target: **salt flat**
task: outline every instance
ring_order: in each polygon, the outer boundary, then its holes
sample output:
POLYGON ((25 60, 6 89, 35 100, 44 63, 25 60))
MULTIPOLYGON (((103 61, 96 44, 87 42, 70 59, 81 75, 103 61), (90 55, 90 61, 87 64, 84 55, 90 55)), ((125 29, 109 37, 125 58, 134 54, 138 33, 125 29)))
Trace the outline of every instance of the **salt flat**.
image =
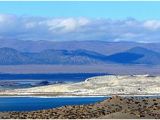
POLYGON ((58 96, 61 95, 76 95, 81 96, 85 95, 90 96, 90 95, 94 96, 95 95, 101 96, 115 95, 113 94, 120 95, 159 95, 160 93, 160 76, 140 75, 126 75, 120 76, 112 75, 108 75, 106 76, 102 76, 94 77, 87 79, 83 82, 76 83, 60 84, 52 85, 23 89, 7 90, 3 91, 3 89, 0 93, 0 95, 46 95, 58 96))
POLYGON ((102 65, 0 65, 0 73, 20 74, 47 74, 52 73, 50 74, 57 73, 106 73, 120 75, 129 75, 140 74, 144 74, 148 73, 152 75, 160 75, 160 65, 145 65, 139 64, 135 65, 131 65, 113 64, 106 64, 102 65))

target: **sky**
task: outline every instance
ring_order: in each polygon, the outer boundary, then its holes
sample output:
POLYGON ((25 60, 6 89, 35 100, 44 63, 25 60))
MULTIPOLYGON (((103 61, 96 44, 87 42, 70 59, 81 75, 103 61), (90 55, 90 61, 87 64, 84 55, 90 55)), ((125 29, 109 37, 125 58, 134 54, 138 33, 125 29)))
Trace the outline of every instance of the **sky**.
POLYGON ((76 2, 75 1, 67 2, 62 2, 64 1, 58 2, 54 2, 50 1, 46 2, 43 1, 39 2, 20 2, 16 1, 18 2, 0 2, 0 12, 3 13, 13 14, 20 15, 39 16, 50 17, 79 17, 84 16, 82 17, 101 18, 121 19, 132 17, 140 20, 149 19, 160 19, 160 15, 157 15, 157 12, 160 11, 160 2, 139 2, 135 1, 129 2, 115 2, 117 1, 111 2, 104 2, 106 1, 100 2, 96 1, 92 2, 84 2, 80 1, 76 2))
POLYGON ((113 41, 121 41, 144 42, 160 42, 160 2, 138 2, 134 1, 130 2, 104 2, 106 1, 100 2, 97 1, 93 2, 84 2, 80 1, 76 2, 43 2, 45 1, 37 2, 4 2, 0 1, 0 39, 9 39, 32 40, 50 40, 54 41, 79 40, 90 40, 113 41))

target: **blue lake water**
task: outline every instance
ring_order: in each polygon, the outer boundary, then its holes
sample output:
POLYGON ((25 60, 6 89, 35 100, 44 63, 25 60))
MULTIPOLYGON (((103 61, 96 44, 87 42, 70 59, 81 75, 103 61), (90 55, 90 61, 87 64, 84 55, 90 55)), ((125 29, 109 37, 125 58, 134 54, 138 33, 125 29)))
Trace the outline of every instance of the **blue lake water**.
MULTIPOLYGON (((65 73, 61 74, 2 74, 1 72, 0 77, 0 89, 2 90, 6 89, 25 88, 39 86, 50 84, 64 83, 73 82, 80 82, 85 80, 86 79, 94 76, 107 75, 106 73, 78 73, 70 74, 65 73)), ((68 98, 62 97, 64 98, 50 98, 22 97, 0 97, 0 111, 28 111, 45 109, 54 108, 66 105, 74 105, 87 104, 94 103, 98 101, 101 101, 107 98, 103 97, 82 97, 68 98)))
POLYGON ((105 75, 108 73, 61 73, 45 74, 2 74, 1 72, 0 76, 0 80, 23 80, 21 79, 25 80, 26 78, 26 80, 30 79, 35 80, 44 80, 59 81, 75 81, 75 82, 77 81, 78 82, 90 77, 97 76, 105 75))
POLYGON ((66 105, 76 105, 87 104, 94 103, 100 101, 102 101, 108 97, 75 97, 71 98, 67 97, 55 98, 46 98, 30 97, 0 97, 0 111, 28 111, 39 110, 53 108, 60 107, 66 105))

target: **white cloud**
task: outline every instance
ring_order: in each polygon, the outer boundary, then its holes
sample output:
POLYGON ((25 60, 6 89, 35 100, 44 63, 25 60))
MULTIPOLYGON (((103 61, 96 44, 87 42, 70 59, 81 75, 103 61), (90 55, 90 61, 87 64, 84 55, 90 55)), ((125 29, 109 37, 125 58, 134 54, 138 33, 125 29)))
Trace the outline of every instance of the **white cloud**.
POLYGON ((160 29, 160 21, 156 20, 149 20, 145 22, 144 23, 144 27, 149 28, 147 29, 155 30, 160 29))
POLYGON ((54 31, 55 33, 55 29, 57 32, 57 28, 59 32, 65 32, 63 33, 67 32, 71 32, 74 31, 80 27, 83 26, 87 25, 89 22, 89 20, 84 18, 77 18, 79 19, 71 18, 64 18, 66 19, 62 18, 64 19, 60 18, 62 19, 54 19, 48 20, 43 22, 43 24, 47 24, 50 30, 54 31))
POLYGON ((34 17, 20 16, 10 15, 0 14, 0 34, 1 38, 9 38, 18 39, 29 40, 27 39, 36 40, 89 40, 94 40, 115 41, 133 41, 140 42, 138 41, 151 42, 159 42, 160 38, 160 21, 158 20, 152 20, 140 21, 133 19, 120 20, 102 19, 90 19, 82 17, 78 18, 71 18, 73 17, 65 18, 50 18, 34 17))
POLYGON ((34 22, 29 22, 25 24, 26 29, 31 29, 35 27, 36 25, 36 23, 34 22))
POLYGON ((0 14, 0 23, 2 23, 6 21, 9 21, 11 16, 10 15, 0 14))
POLYGON ((50 25, 52 30, 59 29, 59 32, 69 32, 74 31, 77 27, 77 21, 75 19, 71 18, 69 18, 65 19, 54 20, 48 25, 50 25))

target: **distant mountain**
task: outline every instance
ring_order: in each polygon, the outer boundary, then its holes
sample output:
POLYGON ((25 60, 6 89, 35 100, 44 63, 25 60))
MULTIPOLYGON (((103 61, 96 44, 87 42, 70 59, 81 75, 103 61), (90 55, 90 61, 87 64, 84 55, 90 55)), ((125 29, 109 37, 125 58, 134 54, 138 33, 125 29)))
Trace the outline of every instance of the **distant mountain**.
POLYGON ((13 48, 19 51, 24 52, 39 52, 43 51, 47 49, 64 50, 77 50, 81 49, 95 52, 106 55, 111 55, 119 52, 123 52, 127 50, 139 46, 137 47, 142 47, 148 49, 158 52, 160 52, 160 43, 145 43, 127 42, 114 42, 98 41, 85 41, 87 40, 81 41, 60 41, 62 42, 54 41, 46 41, 42 40, 36 41, 30 41, 16 40, 0 39, 0 48, 6 47, 13 48))
POLYGON ((117 53, 109 56, 108 58, 109 60, 117 63, 130 64, 135 64, 135 61, 143 57, 143 55, 142 54, 138 54, 126 52, 122 52, 124 53, 117 53))
POLYGON ((21 52, 18 51, 14 49, 10 48, 0 48, 0 64, 3 65, 7 65, 24 64, 71 64, 75 65, 80 64, 98 64, 106 62, 106 56, 104 55, 99 54, 94 52, 83 50, 67 51, 69 50, 45 50, 41 52, 37 53, 21 52))
POLYGON ((109 60, 117 63, 130 64, 144 64, 153 65, 160 64, 160 53, 144 48, 140 47, 135 47, 133 48, 132 48, 124 52, 118 53, 108 56, 108 58, 109 60))
POLYGON ((142 64, 160 64, 160 53, 147 49, 140 47, 137 47, 133 48, 127 51, 130 53, 142 55, 144 56, 134 61, 135 63, 142 64))
POLYGON ((52 49, 44 50, 40 52, 21 52, 12 48, 8 48, 7 47, 3 48, 0 48, 0 65, 11 65, 30 64, 56 64, 56 65, 60 64, 65 65, 65 64, 72 65, 94 64, 110 64, 114 63, 119 64, 140 64, 155 65, 160 64, 160 53, 144 48, 140 47, 135 47, 127 50, 123 52, 119 52, 115 54, 109 55, 105 55, 95 52, 81 49, 75 50, 54 50, 52 49))
POLYGON ((30 59, 21 53, 14 49, 10 48, 0 48, 0 63, 1 65, 10 64, 15 65, 16 64, 31 63, 30 59))

